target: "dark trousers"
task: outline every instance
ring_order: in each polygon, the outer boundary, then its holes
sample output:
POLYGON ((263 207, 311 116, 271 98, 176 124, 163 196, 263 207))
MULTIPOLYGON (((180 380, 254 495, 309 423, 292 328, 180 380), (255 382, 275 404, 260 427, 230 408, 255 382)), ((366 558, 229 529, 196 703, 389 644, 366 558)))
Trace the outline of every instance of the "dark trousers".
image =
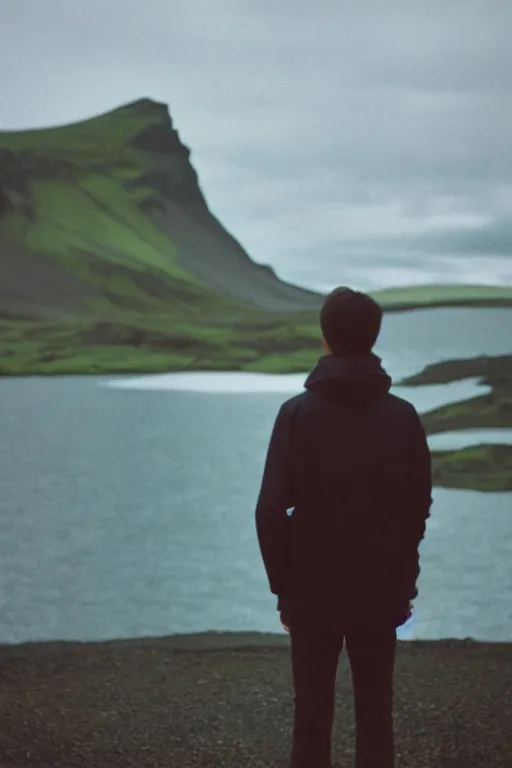
POLYGON ((331 740, 334 712, 334 691, 339 657, 345 640, 352 674, 356 728, 355 768, 394 768, 393 701, 393 678, 396 644, 396 628, 354 632, 336 631, 317 631, 310 623, 309 627, 290 626, 292 671, 295 694, 293 735, 290 768, 331 768, 331 740))

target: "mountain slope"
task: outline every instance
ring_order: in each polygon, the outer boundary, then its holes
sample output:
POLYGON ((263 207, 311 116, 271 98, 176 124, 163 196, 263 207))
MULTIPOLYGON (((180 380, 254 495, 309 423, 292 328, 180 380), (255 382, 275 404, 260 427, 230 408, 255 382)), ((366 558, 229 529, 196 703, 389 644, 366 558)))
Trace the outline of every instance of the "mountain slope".
POLYGON ((320 295, 281 282, 270 269, 255 264, 208 210, 186 148, 180 141, 165 106, 144 99, 91 120, 59 128, 0 134, 0 185, 3 213, 0 220, 0 312, 11 315, 34 316, 72 312, 108 311, 109 306, 138 311, 161 309, 173 302, 212 310, 217 307, 220 293, 228 303, 241 300, 261 309, 285 313, 320 306, 320 295))

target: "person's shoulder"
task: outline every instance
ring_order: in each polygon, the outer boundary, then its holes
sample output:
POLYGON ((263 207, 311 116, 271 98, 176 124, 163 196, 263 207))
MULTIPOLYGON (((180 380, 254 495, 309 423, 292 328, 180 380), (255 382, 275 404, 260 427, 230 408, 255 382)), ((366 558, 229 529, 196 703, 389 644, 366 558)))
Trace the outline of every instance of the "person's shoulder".
MULTIPOLYGON (((412 421, 416 421, 420 419, 418 412, 413 404, 409 400, 389 392, 380 398, 381 407, 382 407, 398 416, 412 421)), ((283 402, 278 412, 284 417, 292 416, 299 411, 302 405, 307 403, 314 394, 308 390, 304 390, 283 402)))
POLYGON ((406 412, 417 413, 416 409, 412 402, 391 392, 388 392, 385 397, 387 401, 395 407, 400 408, 406 412))
POLYGON ((291 414, 296 411, 296 410, 304 400, 306 400, 308 395, 308 391, 306 390, 289 398, 283 402, 279 410, 285 414, 291 414))
POLYGON ((398 415, 404 418, 408 418, 412 421, 416 421, 420 418, 417 410, 413 403, 406 399, 390 392, 388 392, 383 399, 384 404, 391 410, 398 415))

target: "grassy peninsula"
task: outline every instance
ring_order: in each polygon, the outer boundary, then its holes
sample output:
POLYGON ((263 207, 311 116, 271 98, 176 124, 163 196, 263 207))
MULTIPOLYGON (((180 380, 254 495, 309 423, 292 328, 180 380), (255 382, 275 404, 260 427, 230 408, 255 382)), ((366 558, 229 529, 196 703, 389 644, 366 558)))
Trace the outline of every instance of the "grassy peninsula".
MULTIPOLYGON (((457 430, 499 428, 512 427, 512 356, 481 356, 476 358, 450 360, 427 366, 422 372, 401 381, 400 385, 414 386, 445 383, 470 378, 477 378, 479 382, 491 388, 490 393, 459 402, 452 403, 430 411, 421 416, 428 435, 457 430)), ((436 485, 485 491, 512 491, 512 446, 505 444, 482 444, 455 451, 433 451, 433 477, 436 485)))

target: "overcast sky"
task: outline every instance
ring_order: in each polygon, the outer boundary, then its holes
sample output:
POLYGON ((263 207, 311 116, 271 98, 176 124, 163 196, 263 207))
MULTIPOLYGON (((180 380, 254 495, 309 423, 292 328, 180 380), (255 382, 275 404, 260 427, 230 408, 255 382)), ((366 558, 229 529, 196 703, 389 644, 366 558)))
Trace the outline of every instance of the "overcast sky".
POLYGON ((210 207, 256 261, 272 264, 281 278, 324 291, 343 283, 361 289, 427 282, 512 283, 512 2, 508 0, 401 0, 181 0, 0 0, 0 130, 40 127, 83 119, 145 96, 167 103, 183 143, 188 145, 210 207))

